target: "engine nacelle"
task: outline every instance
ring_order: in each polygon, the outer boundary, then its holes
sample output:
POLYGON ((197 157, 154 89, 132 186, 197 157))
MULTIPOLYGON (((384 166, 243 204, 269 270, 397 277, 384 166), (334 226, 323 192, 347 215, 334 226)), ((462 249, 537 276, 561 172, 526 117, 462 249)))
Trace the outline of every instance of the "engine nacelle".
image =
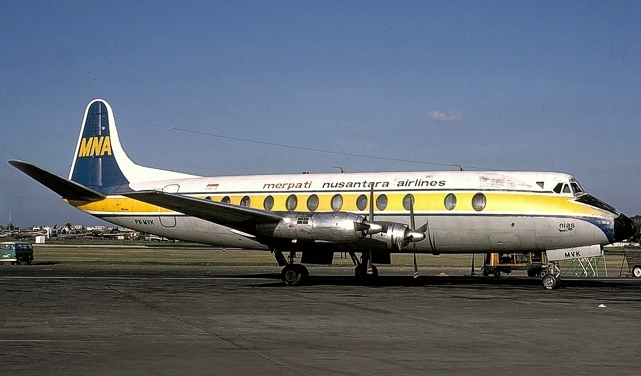
POLYGON ((256 225, 257 231, 261 234, 275 237, 295 240, 314 241, 345 242, 354 242, 363 238, 369 226, 364 216, 345 212, 338 212, 334 213, 286 213, 278 223, 260 224, 256 225))

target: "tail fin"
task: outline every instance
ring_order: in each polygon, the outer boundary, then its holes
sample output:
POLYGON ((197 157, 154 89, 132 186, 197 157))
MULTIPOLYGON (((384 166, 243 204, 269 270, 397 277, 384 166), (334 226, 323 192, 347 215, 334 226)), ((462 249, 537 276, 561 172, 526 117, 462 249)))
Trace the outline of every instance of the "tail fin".
POLYGON ((86 109, 69 177, 73 181, 99 192, 106 194, 113 194, 118 192, 131 190, 129 184, 144 181, 153 181, 194 177, 190 175, 140 166, 134 163, 125 152, 120 142, 112 109, 108 103, 101 99, 95 99, 89 103, 86 109))

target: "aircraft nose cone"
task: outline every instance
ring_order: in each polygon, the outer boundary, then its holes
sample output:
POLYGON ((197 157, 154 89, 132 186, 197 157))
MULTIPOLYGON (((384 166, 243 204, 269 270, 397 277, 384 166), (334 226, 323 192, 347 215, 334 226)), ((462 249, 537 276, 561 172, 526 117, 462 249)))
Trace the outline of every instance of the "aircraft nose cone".
POLYGON ((629 238, 633 235, 635 231, 635 227, 631 219, 621 213, 619 216, 615 218, 614 223, 614 242, 618 242, 629 238))

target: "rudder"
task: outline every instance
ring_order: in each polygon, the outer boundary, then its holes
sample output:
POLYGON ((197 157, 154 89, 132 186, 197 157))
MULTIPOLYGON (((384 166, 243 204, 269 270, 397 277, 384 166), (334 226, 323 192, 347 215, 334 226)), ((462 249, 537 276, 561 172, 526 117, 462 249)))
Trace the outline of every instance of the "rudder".
POLYGON ((129 182, 120 167, 116 158, 114 144, 120 146, 115 129, 115 121, 111 108, 105 101, 98 99, 89 103, 86 109, 80 134, 73 161, 69 179, 90 188, 103 193, 111 193, 115 190, 128 187, 129 182))

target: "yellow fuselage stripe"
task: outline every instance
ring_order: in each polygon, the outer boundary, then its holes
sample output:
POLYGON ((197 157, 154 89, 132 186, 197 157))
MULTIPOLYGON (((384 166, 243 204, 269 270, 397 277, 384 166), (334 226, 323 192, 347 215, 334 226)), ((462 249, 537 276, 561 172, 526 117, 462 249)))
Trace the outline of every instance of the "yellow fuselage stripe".
MULTIPOLYGON (((475 211, 472 205, 472 197, 478 192, 472 191, 440 191, 438 192, 404 192, 376 193, 374 199, 375 203, 378 195, 385 194, 388 199, 387 207, 383 210, 379 210, 375 204, 375 213, 379 215, 392 214, 408 214, 408 210, 403 207, 403 199, 409 193, 413 194, 415 198, 415 205, 414 209, 417 214, 441 213, 464 214, 480 213, 478 214, 534 215, 559 214, 575 216, 598 216, 603 215, 598 209, 575 202, 571 197, 555 194, 540 194, 517 192, 483 192, 486 197, 486 207, 480 212, 475 211), (455 194, 457 203, 453 210, 447 210, 444 204, 445 196, 450 193, 455 194)), ((121 196, 110 196, 105 199, 91 203, 81 202, 68 202, 78 209, 96 214, 136 213, 138 214, 171 213, 172 211, 156 206, 121 196)), ((332 197, 337 194, 341 194, 343 198, 343 205, 340 211, 367 213, 368 207, 363 210, 358 209, 356 204, 358 196, 365 195, 369 201, 369 193, 350 192, 346 193, 336 192, 315 192, 296 194, 298 205, 294 211, 301 212, 308 212, 307 201, 311 195, 317 194, 319 203, 316 212, 333 212, 331 205, 332 197)), ((254 194, 237 193, 226 195, 208 195, 212 200, 220 202, 225 196, 229 197, 231 203, 239 206, 242 198, 246 196, 250 197, 250 207, 264 210, 263 204, 266 196, 272 196, 274 200, 272 211, 287 212, 286 202, 291 193, 254 194)), ((189 196, 205 199, 206 194, 189 196)))

